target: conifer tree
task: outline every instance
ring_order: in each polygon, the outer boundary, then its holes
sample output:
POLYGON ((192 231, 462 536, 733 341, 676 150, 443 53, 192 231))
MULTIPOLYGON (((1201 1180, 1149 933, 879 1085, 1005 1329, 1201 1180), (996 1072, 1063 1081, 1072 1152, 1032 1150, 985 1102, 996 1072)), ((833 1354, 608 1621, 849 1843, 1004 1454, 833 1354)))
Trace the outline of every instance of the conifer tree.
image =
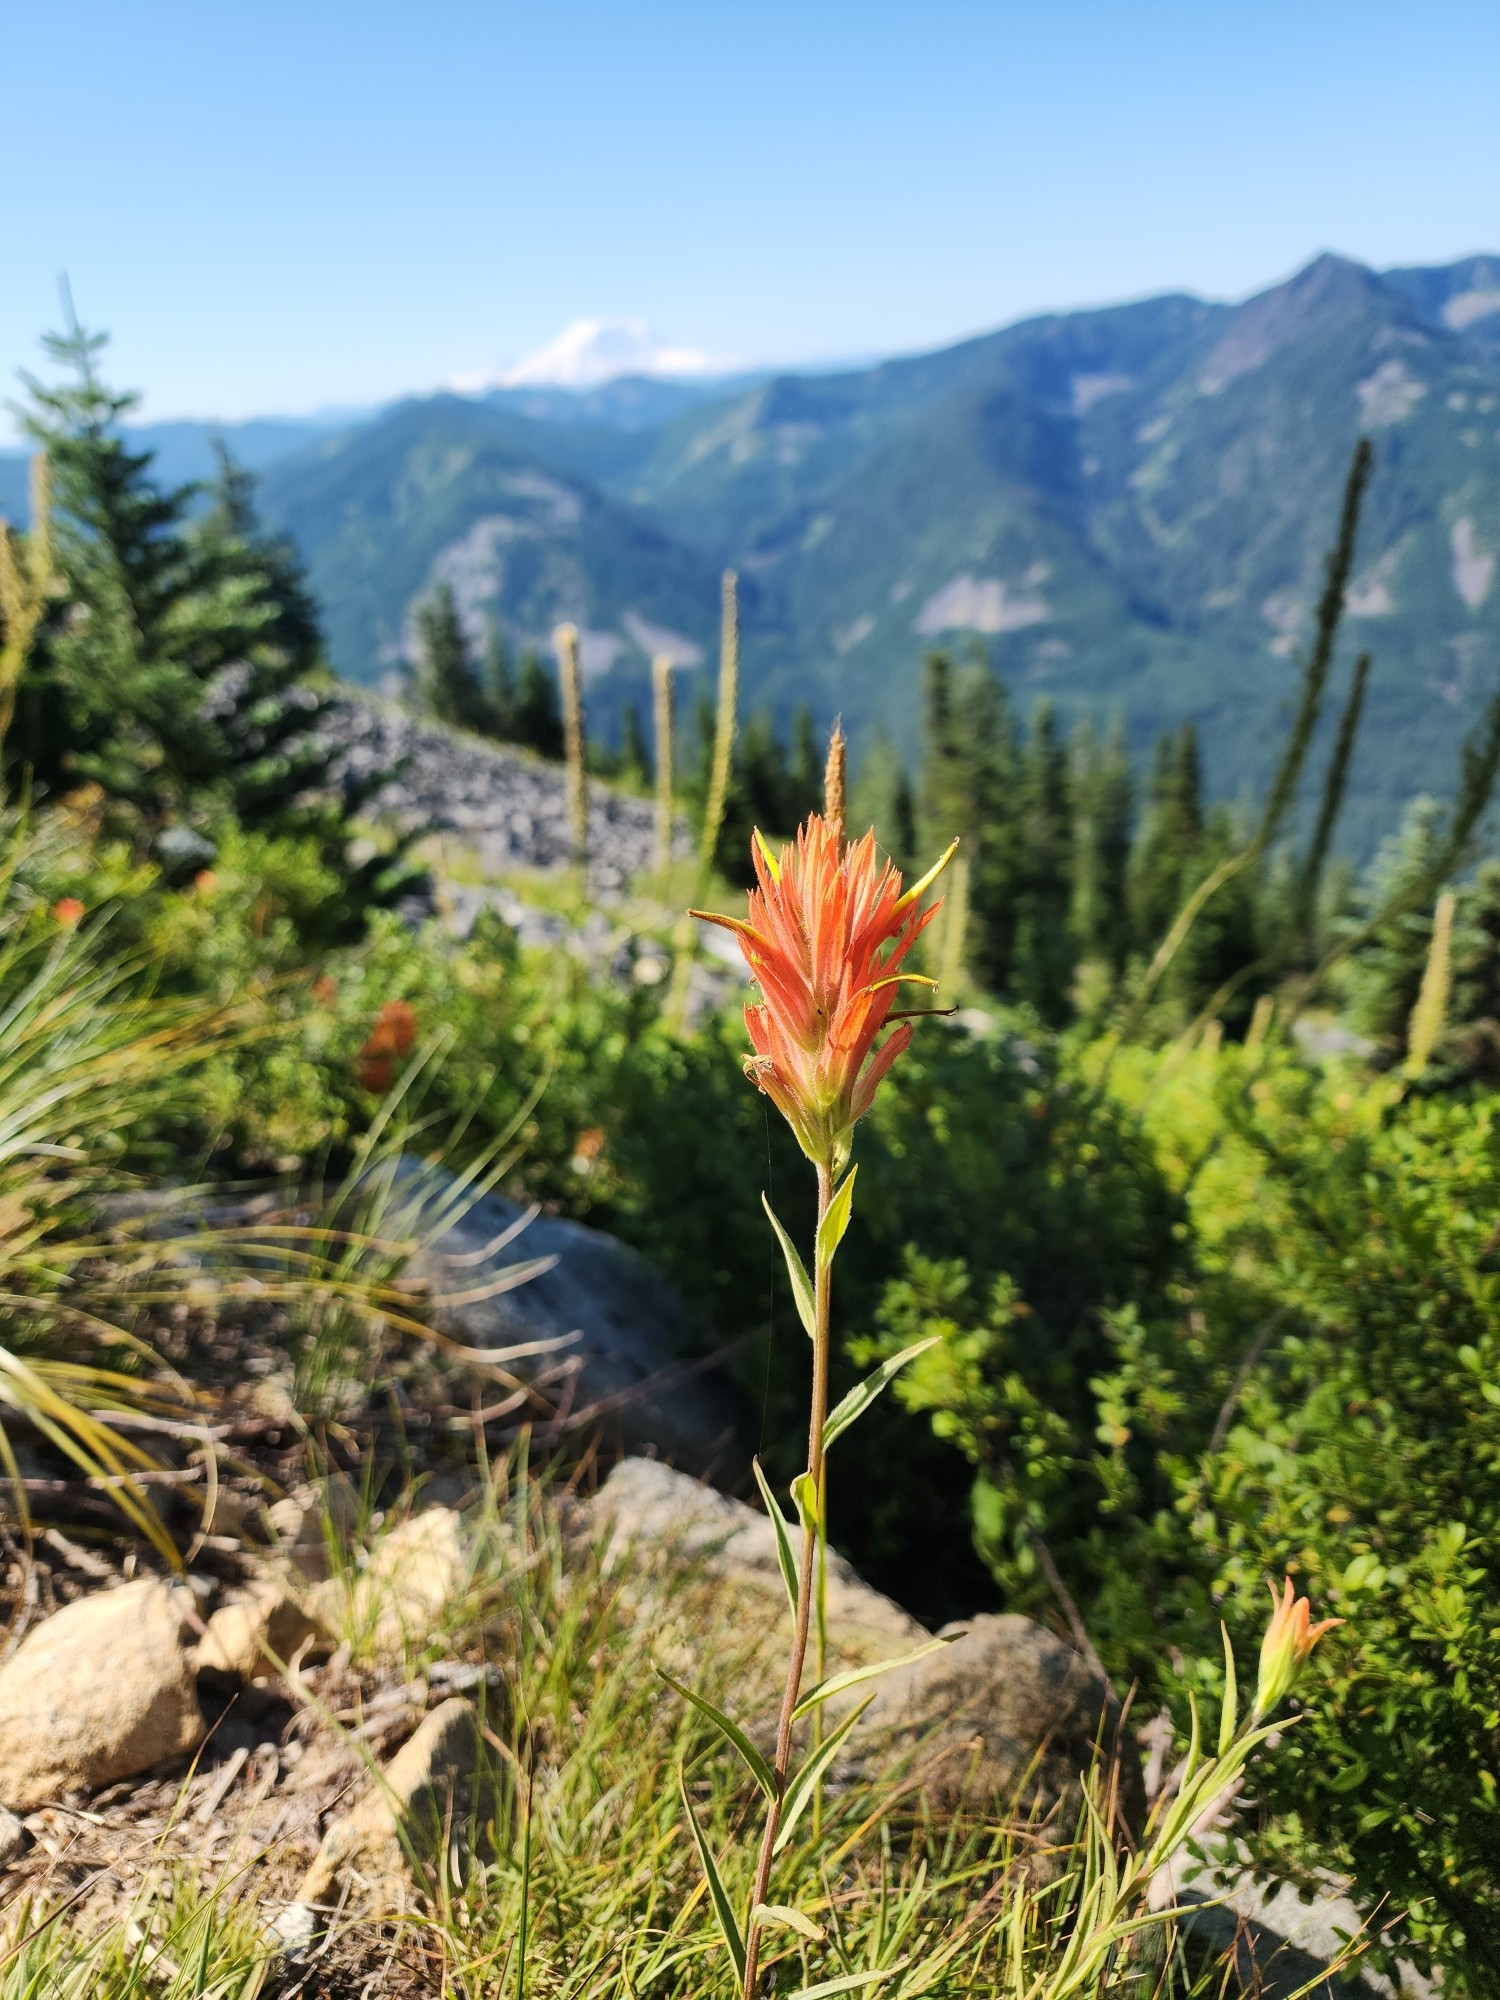
POLYGON ((1073 751, 1076 816, 1072 924, 1081 957, 1098 962, 1116 977, 1124 969, 1130 949, 1128 878, 1133 809, 1133 781, 1123 722, 1118 716, 1101 751, 1086 720, 1075 733, 1073 751))
POLYGON ((918 810, 922 843, 928 847, 936 841, 944 846, 960 829, 968 829, 971 817, 965 761, 960 746, 954 706, 954 674, 950 657, 937 650, 926 657, 923 675, 923 755, 919 786, 918 810))
POLYGON ((1069 919, 1072 898, 1073 834, 1068 751, 1050 702, 1042 701, 1036 707, 1021 760, 1018 785, 1019 813, 1013 991, 1033 1004, 1045 1020, 1055 1023, 1065 1018, 1075 967, 1069 919))
POLYGON ((1008 991, 1014 974, 1020 847, 1017 790, 1018 752, 1007 693, 984 659, 973 661, 958 683, 953 702, 955 753, 962 776, 967 815, 952 830, 962 832, 968 857, 968 960, 973 973, 988 991, 1008 991))
POLYGON ((333 754, 314 734, 329 699, 310 684, 321 651, 316 615, 289 544, 263 534, 254 516, 252 480, 223 453, 209 507, 193 517, 194 488, 162 492, 151 482, 151 453, 132 450, 118 428, 138 399, 104 386, 96 366, 107 338, 81 329, 70 310, 65 333, 46 337, 45 350, 67 373, 53 386, 25 377, 32 398, 24 422, 47 453, 53 477, 57 567, 64 583, 22 688, 8 754, 50 789, 87 777, 158 825, 212 799, 229 805, 247 825, 284 826, 304 812, 301 795, 325 777, 333 754))
POLYGON ((915 822, 915 803, 911 783, 888 733, 879 729, 859 762, 850 795, 849 828, 856 834, 872 827, 879 845, 904 873, 918 852, 915 822))
POLYGON ((1187 721, 1175 732, 1161 734, 1154 747, 1145 810, 1130 863, 1130 899, 1133 940, 1136 950, 1149 955, 1174 919, 1194 874, 1203 828, 1200 761, 1194 725, 1187 721))
POLYGON ((451 727, 480 730, 487 718, 482 689, 450 581, 441 578, 416 612, 419 653, 417 692, 423 710, 434 719, 451 727))
POLYGON ((502 743, 515 740, 517 725, 517 692, 515 670, 499 619, 492 615, 487 622, 485 646, 480 681, 484 732, 502 743))
POLYGON ((649 791, 654 783, 653 759, 646 738, 638 702, 631 700, 624 705, 621 727, 620 771, 627 781, 644 791, 649 791))
POLYGON ((515 709, 515 741, 552 761, 561 761, 563 754, 563 729, 559 690, 554 674, 536 650, 529 650, 523 654, 518 679, 515 709))

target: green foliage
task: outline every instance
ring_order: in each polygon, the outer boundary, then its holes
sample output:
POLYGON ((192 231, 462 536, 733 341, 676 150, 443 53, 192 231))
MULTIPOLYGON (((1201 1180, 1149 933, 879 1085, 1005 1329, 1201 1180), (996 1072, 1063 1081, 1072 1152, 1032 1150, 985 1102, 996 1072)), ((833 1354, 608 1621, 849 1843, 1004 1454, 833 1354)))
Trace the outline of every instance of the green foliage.
POLYGON ((1265 1807, 1282 1817, 1264 1833, 1264 1853, 1348 1867, 1368 1900, 1388 1895, 1445 1968, 1445 1991, 1477 1995, 1500 1993, 1500 1910, 1495 1902, 1500 1819, 1493 1755, 1500 1686, 1493 1526, 1500 1512, 1500 1277, 1495 1268, 1493 1218, 1500 1209, 1500 1131, 1491 1099, 1400 1101, 1389 1089, 1371 1109, 1288 1068, 1254 1098, 1227 1100, 1231 1131, 1256 1171, 1257 1201, 1203 1218, 1217 1293, 1229 1290, 1231 1268, 1251 1276, 1259 1311, 1279 1315, 1274 1335, 1242 1385, 1223 1444, 1181 1475, 1180 1516, 1215 1594, 1224 1592, 1248 1625, 1258 1578, 1294 1566, 1318 1600, 1351 1621, 1331 1647, 1315 1711, 1278 1752, 1262 1785, 1265 1807))

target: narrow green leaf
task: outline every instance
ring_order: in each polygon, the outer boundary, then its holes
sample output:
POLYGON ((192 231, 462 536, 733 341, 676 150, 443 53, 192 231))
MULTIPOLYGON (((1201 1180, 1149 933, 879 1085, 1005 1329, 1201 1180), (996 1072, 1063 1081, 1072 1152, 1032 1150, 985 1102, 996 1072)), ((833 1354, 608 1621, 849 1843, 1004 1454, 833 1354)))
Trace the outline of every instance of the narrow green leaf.
POLYGON ((910 1961, 904 1958, 887 1967, 865 1972, 847 1974, 800 1989, 790 1996, 788 2000, 833 2000, 833 1996, 844 1994, 883 1983, 905 1969, 910 1961))
POLYGON ((720 1930, 739 1978, 743 1982, 745 1971, 745 1948, 733 1908, 693 1807, 688 1787, 685 1769, 679 1767, 679 1786, 690 1827, 704 1873, 720 1930))
POLYGON ((769 1800, 775 1800, 776 1788, 773 1772, 762 1754, 732 1719, 705 1698, 677 1679, 658 1664, 654 1663, 655 1673, 710 1720, 741 1757, 769 1800))
POLYGON ((825 1423, 823 1441, 825 1450, 856 1421, 889 1384, 907 1363, 940 1341, 941 1335, 932 1335, 908 1347, 886 1361, 875 1371, 846 1395, 829 1415, 825 1423))
POLYGON ((798 1510, 799 1518, 804 1534, 813 1534, 817 1520, 816 1491, 810 1474, 805 1472, 794 1478, 790 1490, 798 1510))
POLYGON ((779 1854, 784 1850, 803 1811, 810 1802, 818 1783, 849 1733, 870 1704, 866 1701, 853 1710, 812 1753, 788 1784, 783 1803, 783 1814, 774 1849, 779 1854))
POLYGON ((825 1934, 821 1927, 803 1913, 789 1906, 777 1904, 757 1904, 752 1911, 752 1920, 764 1924, 776 1924, 791 1930, 810 1942, 819 1943, 823 1941, 825 1934))
POLYGON ((1221 1622, 1221 1630, 1225 1659, 1225 1690, 1221 1715, 1217 1754, 1221 1758, 1226 1754, 1232 1742, 1237 1722, 1237 1682, 1235 1661, 1227 1629, 1221 1622))
POLYGON ((858 1169, 856 1165, 851 1167, 836 1191, 818 1227, 816 1243, 816 1256, 820 1266, 831 1262, 847 1228, 852 1210, 853 1193, 858 1169))
POLYGON ((810 1338, 814 1335, 815 1321, 815 1300, 813 1286, 795 1246, 772 1209, 767 1196, 762 1193, 763 1206, 782 1248, 796 1306, 805 1329, 810 1338))
POLYGON ((858 1685, 915 1662, 952 1643, 952 1637, 933 1639, 903 1656, 862 1666, 832 1677, 818 1684, 800 1699, 794 1711, 794 1718, 800 1718, 818 1706, 858 1685))
POLYGON ((778 1560, 792 1614, 796 1615, 798 1588, 797 1566, 785 1518, 765 1476, 758 1457, 753 1459, 753 1470, 776 1537, 778 1560))

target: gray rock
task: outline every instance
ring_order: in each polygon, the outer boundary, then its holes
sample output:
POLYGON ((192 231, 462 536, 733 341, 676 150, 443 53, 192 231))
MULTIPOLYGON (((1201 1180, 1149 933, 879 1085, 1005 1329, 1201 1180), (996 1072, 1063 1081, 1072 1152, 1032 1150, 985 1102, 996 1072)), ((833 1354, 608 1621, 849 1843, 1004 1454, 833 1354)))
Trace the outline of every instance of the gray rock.
MULTIPOLYGON (((427 1283, 438 1330, 468 1347, 490 1351, 546 1343, 559 1344, 506 1362, 508 1370, 535 1382, 564 1425, 582 1429, 594 1423, 629 1450, 654 1452, 677 1464, 734 1482, 748 1471, 741 1402, 726 1379, 706 1360, 678 1295, 636 1252, 601 1231, 558 1217, 538 1216, 528 1223, 517 1205, 492 1193, 480 1198, 411 1261, 407 1275, 427 1283), (552 1266, 513 1288, 478 1297, 508 1266, 549 1258, 552 1266)), ((411 1162, 408 1176, 424 1175, 439 1210, 451 1184, 440 1174, 411 1162)))
MULTIPOLYGON (((415 720, 398 706, 351 689, 334 702, 319 724, 319 738, 338 747, 332 778, 351 791, 374 773, 403 766, 372 802, 373 809, 402 825, 461 835, 493 870, 564 867, 573 861, 564 769, 521 751, 415 720)), ((654 805, 650 802, 589 782, 589 864, 592 885, 614 890, 654 864, 654 805)), ((686 852, 690 843, 683 827, 678 844, 686 852)))
MULTIPOLYGON (((594 1520, 609 1533, 607 1560, 613 1568, 658 1559, 675 1571, 690 1571, 713 1587, 719 1613, 732 1613, 735 1624, 763 1639, 767 1671, 762 1694, 779 1694, 791 1633, 791 1623, 772 1524, 763 1514, 659 1462, 629 1457, 618 1464, 589 1506, 594 1520)), ((867 1584, 844 1558, 830 1550, 827 1599, 830 1643, 838 1670, 899 1657, 921 1645, 931 1635, 899 1606, 867 1584)), ((800 1555, 801 1527, 788 1524, 792 1547, 800 1555)))
POLYGON ((14 1813, 0 1807, 0 1869, 7 1867, 21 1856, 27 1845, 27 1832, 22 1822, 14 1813))
POLYGON ((1221 1847, 1216 1858, 1223 1865, 1180 1871, 1184 1879, 1174 1886, 1176 1900, 1187 1912, 1183 1930, 1217 1959, 1228 1954, 1243 1991, 1259 2000, 1292 2000, 1305 1993, 1309 2000, 1434 2000, 1439 1989, 1408 1965, 1393 1980, 1348 1958, 1350 1942, 1366 1934, 1363 1916, 1345 1892, 1345 1885, 1329 1876, 1315 1893, 1305 1896, 1289 1883, 1257 1881, 1237 1856, 1221 1847))
MULTIPOLYGON (((1070 1829, 1079 1801, 1079 1777, 1092 1761, 1096 1738, 1119 1760, 1121 1810, 1127 1825, 1138 1827, 1145 1811, 1142 1777, 1134 1741, 1116 1742, 1119 1709, 1112 1692, 1067 1644, 1020 1616, 983 1617, 953 1631, 952 1643, 859 1688, 875 1696, 834 1775, 843 1782, 875 1782, 897 1769, 910 1784, 914 1802, 945 1818, 968 1811, 1052 1814, 1070 1829)), ((630 1459, 617 1466, 590 1506, 609 1539, 607 1557, 618 1566, 629 1563, 639 1614, 660 1619, 669 1646, 677 1625, 754 1634, 758 1642, 744 1695, 763 1726, 779 1695, 791 1626, 770 1523, 764 1515, 657 1464, 630 1459), (675 1594, 652 1587, 652 1556, 689 1575, 675 1594), (713 1598, 699 1610, 692 1579, 713 1598)), ((829 1618, 830 1672, 901 1658, 931 1638, 927 1630, 834 1554, 830 1560, 829 1618)))
POLYGON ((1021 1615, 983 1615, 944 1632, 953 1642, 874 1683, 874 1700, 853 1736, 844 1776, 866 1780, 898 1764, 909 1770, 927 1808, 945 1816, 1015 1809, 1021 1817, 1049 1818, 1055 1827, 1070 1834, 1080 1796, 1079 1779, 1093 1762, 1096 1746, 1116 1764, 1119 1811, 1126 1827, 1139 1828, 1146 1815, 1143 1780, 1134 1741, 1120 1738, 1120 1707, 1112 1690, 1070 1645, 1021 1615))
POLYGON ((183 1644, 178 1600, 165 1583, 145 1579, 79 1599, 34 1628, 0 1670, 0 1802, 21 1812, 43 1805, 75 1789, 95 1789, 142 1773, 197 1746, 205 1733, 191 1663, 183 1644))

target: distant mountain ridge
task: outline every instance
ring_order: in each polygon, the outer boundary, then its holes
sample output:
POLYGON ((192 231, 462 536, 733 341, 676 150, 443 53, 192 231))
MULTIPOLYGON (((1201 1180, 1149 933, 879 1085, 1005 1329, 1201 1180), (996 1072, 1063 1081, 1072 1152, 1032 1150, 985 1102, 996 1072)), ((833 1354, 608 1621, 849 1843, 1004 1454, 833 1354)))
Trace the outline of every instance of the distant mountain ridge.
POLYGON ((1200 724, 1211 786, 1230 796, 1261 781, 1280 738, 1351 448, 1367 432, 1377 452, 1347 620, 1342 668, 1365 645, 1376 658, 1346 824, 1356 847, 1388 825, 1400 798, 1450 784, 1456 740, 1500 675, 1500 256, 1381 273, 1331 255, 1237 307, 1180 296, 1036 318, 934 353, 839 371, 707 382, 628 378, 578 393, 545 386, 411 400, 265 464, 263 510, 303 548, 339 669, 377 681, 407 654, 414 603, 446 575, 476 633, 493 614, 516 644, 543 643, 562 617, 581 625, 592 715, 604 726, 645 688, 649 652, 665 647, 686 667, 713 658, 720 569, 741 573, 746 697, 785 713, 802 697, 865 740, 879 727, 912 746, 924 650, 981 647, 1024 710, 1037 697, 1124 716, 1136 743, 1190 715, 1200 724))

